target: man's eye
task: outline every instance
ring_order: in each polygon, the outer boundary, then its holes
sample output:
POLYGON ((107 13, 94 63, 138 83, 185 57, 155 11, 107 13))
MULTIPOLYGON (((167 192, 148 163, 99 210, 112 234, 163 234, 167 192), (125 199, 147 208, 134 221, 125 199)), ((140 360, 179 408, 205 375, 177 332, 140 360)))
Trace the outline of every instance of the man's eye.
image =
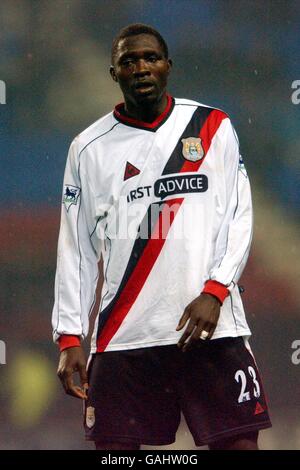
POLYGON ((158 59, 158 57, 156 56, 150 56, 149 58, 148 56, 148 61, 150 62, 154 62, 153 63, 157 61, 158 59))
POLYGON ((127 59, 123 61, 122 62, 122 66, 126 66, 125 67, 129 66, 133 64, 133 60, 131 59, 127 59))

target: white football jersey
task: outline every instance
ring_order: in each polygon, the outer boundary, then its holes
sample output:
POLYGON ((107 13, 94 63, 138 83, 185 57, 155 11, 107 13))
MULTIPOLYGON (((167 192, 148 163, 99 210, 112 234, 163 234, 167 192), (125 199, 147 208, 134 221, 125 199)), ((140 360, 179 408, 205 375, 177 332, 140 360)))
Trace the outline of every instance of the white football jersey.
POLYGON ((187 99, 175 99, 168 96, 168 104, 163 114, 152 124, 137 121, 122 114, 122 105, 96 122, 74 139, 70 148, 65 171, 53 314, 54 341, 62 335, 77 335, 83 338, 88 334, 89 315, 93 307, 98 276, 98 262, 102 254, 104 265, 104 278, 101 303, 92 338, 91 352, 111 351, 176 344, 184 332, 175 330, 186 306, 202 292, 206 280, 217 281, 228 288, 229 294, 223 303, 219 320, 213 338, 244 336, 250 335, 237 283, 247 260, 252 237, 252 207, 249 180, 239 150, 238 140, 229 118, 224 112, 187 99))

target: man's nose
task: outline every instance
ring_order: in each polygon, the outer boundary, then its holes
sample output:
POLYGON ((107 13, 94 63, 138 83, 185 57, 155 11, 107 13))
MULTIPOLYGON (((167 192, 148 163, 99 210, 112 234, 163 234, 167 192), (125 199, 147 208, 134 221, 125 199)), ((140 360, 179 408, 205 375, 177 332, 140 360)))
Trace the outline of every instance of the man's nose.
POLYGON ((143 59, 139 59, 141 60, 137 60, 135 66, 134 74, 138 76, 141 76, 150 74, 149 69, 148 71, 147 62, 143 59))

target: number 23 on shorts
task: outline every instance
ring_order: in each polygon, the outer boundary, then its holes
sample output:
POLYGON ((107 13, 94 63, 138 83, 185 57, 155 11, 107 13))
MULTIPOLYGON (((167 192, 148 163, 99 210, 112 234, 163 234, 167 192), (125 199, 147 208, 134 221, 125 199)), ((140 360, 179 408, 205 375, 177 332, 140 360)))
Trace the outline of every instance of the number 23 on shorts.
POLYGON ((248 366, 247 374, 241 369, 237 370, 234 377, 236 382, 241 384, 241 388, 240 393, 238 399, 238 403, 240 403, 251 400, 252 396, 251 395, 251 390, 253 393, 253 398, 260 398, 260 387, 255 370, 252 366, 248 366), (250 390, 249 380, 254 387, 250 390))

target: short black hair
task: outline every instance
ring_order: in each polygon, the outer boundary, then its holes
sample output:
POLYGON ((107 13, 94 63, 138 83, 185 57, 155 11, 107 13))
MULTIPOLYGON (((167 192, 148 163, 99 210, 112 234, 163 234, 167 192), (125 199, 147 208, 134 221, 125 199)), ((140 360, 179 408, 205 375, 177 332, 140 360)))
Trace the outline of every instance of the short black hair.
POLYGON ((121 29, 117 35, 114 39, 112 44, 111 59, 113 65, 114 59, 116 54, 119 42, 124 39, 128 37, 142 34, 146 34, 153 35, 157 39, 163 50, 165 58, 168 59, 169 52, 168 51, 168 47, 165 41, 161 35, 157 30, 150 26, 145 24, 139 23, 134 23, 136 24, 131 24, 121 29))

